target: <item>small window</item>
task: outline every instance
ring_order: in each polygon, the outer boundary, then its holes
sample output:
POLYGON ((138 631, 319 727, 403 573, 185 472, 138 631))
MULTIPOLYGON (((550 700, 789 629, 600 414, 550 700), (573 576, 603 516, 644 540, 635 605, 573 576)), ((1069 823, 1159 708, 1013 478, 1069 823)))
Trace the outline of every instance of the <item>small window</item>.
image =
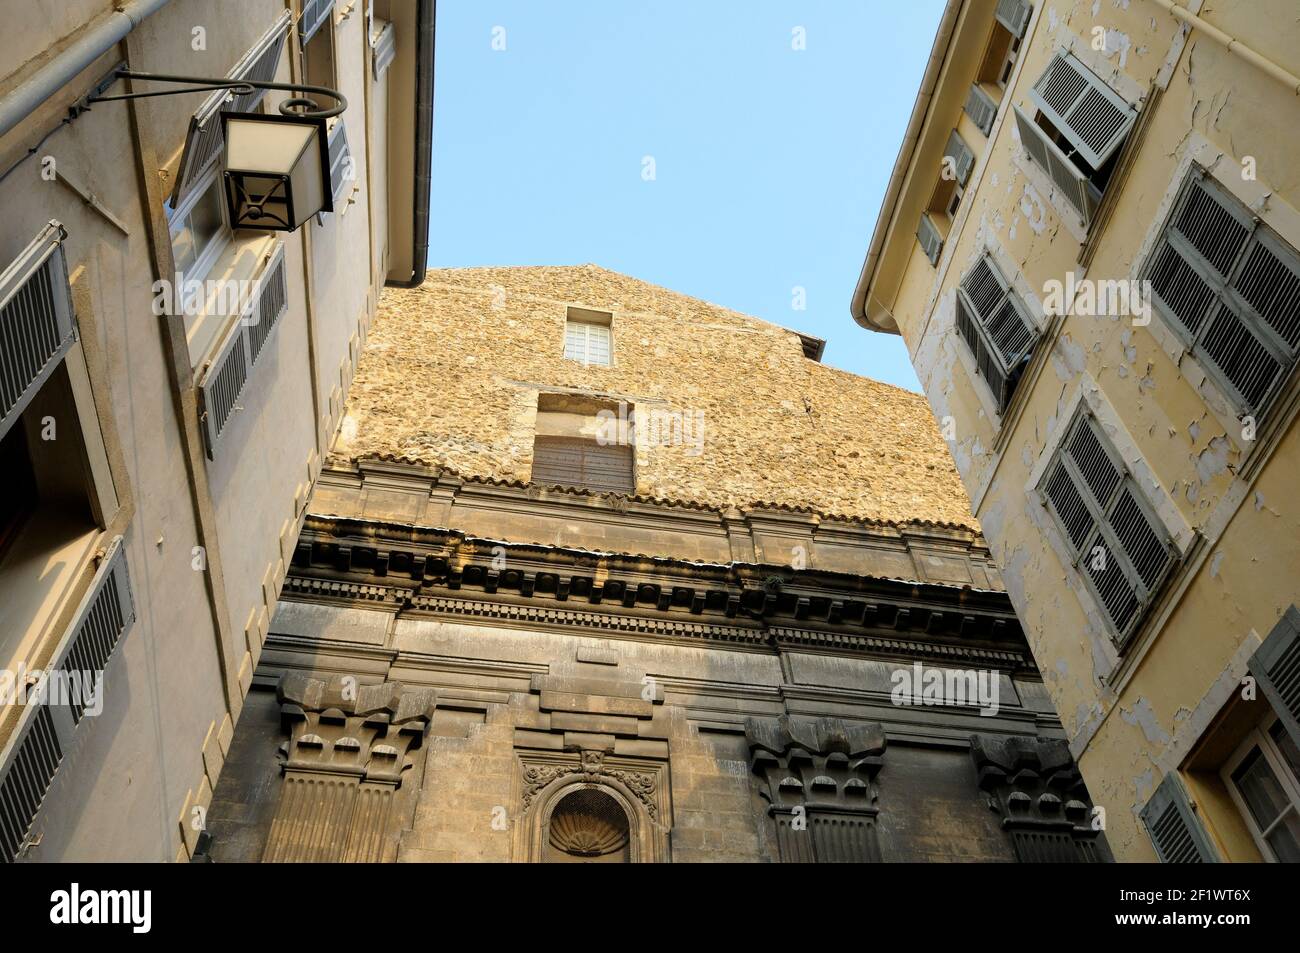
POLYGON ((1032 114, 1014 106, 1021 140, 1032 161, 1043 169, 1086 224, 1090 223, 1115 168, 1122 147, 1136 119, 1136 109, 1071 54, 1060 50, 1030 92, 1038 110, 1032 114))
POLYGON ((333 89, 338 89, 335 62, 335 36, 332 0, 307 0, 300 25, 303 34, 302 51, 304 80, 306 84, 321 86, 333 89))
POLYGON ((1122 651, 1153 603, 1174 562, 1174 551, 1164 525, 1152 515, 1152 507, 1141 487, 1128 471, 1091 413, 1082 410, 1075 418, 1037 488, 1067 541, 1075 567, 1087 582, 1117 645, 1122 651))
POLYGON ((588 365, 608 366, 612 364, 612 314, 581 308, 569 307, 566 314, 564 349, 564 357, 588 365))
POLYGON ((1005 411, 1032 356, 1038 334, 1024 304, 989 256, 984 255, 963 280, 956 293, 956 328, 974 358, 978 372, 992 393, 999 413, 1005 411))
POLYGON ((1156 308, 1236 404, 1241 414, 1254 414, 1266 407, 1300 359, 1300 255, 1202 170, 1196 168, 1185 183, 1143 274, 1150 281, 1156 308))
POLYGON ((169 224, 175 269, 186 279, 202 280, 233 236, 227 224, 221 181, 215 168, 209 171, 178 209, 169 215, 169 224))
POLYGON ((1224 768, 1222 776, 1250 831, 1265 858, 1272 862, 1300 862, 1300 754, 1281 723, 1270 715, 1271 724, 1253 730, 1224 768))

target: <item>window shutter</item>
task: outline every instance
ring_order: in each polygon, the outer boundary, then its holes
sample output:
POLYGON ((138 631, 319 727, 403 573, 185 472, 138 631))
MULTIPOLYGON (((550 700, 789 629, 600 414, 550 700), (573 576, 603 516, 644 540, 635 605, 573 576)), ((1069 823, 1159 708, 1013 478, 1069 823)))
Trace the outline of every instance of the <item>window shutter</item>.
POLYGON ((944 153, 945 157, 953 160, 954 169, 957 182, 964 186, 968 179, 974 163, 974 155, 955 130, 951 134, 944 153))
POLYGON ((393 24, 388 21, 372 40, 372 74, 375 81, 379 81, 396 55, 395 33, 393 24))
POLYGON ((1033 100, 1052 123, 1072 144, 1092 169, 1099 169, 1113 155, 1129 132, 1137 115, 1133 107, 1071 54, 1059 50, 1031 91, 1033 100))
POLYGON ((332 118, 328 136, 328 149, 331 189, 336 210, 339 208, 339 199, 348 179, 347 175, 350 157, 350 151, 344 119, 340 116, 332 118))
POLYGON ((616 444, 602 445, 593 440, 543 436, 538 435, 535 440, 531 482, 544 485, 557 485, 583 488, 598 492, 631 493, 635 491, 634 474, 634 447, 630 444, 616 444))
POLYGON ((919 221, 917 235, 924 252, 932 265, 936 265, 943 247, 943 240, 937 229, 933 224, 928 215, 923 213, 919 221))
POLYGON ((1167 774, 1141 813, 1142 820, 1148 831, 1160 861, 1164 863, 1217 863, 1218 856, 1200 823, 1176 773, 1167 774))
POLYGON ((260 274, 253 299, 231 329, 199 379, 200 411, 208 458, 214 460, 217 445, 238 407, 238 401, 267 340, 287 308, 287 277, 284 262, 283 243, 277 243, 260 274))
POLYGON ((995 13, 996 19, 1016 38, 1022 37, 1028 22, 1032 8, 1027 0, 999 0, 995 13))
POLYGON ((1300 746, 1300 610, 1291 604, 1270 634, 1248 662, 1249 669, 1282 722, 1285 729, 1296 744, 1300 746))
POLYGON ((972 85, 967 101, 964 108, 966 113, 986 137, 990 134, 997 111, 997 105, 977 83, 972 85))
POLYGON ((1018 107, 1013 105, 1022 143, 1033 160, 1046 172, 1053 183, 1082 217, 1085 225, 1089 224, 1098 203, 1098 197, 1086 176, 1068 158, 1042 128, 1018 107))
POLYGON ((332 15, 334 6, 334 0, 303 0, 303 10, 299 25, 302 44, 306 44, 324 24, 328 22, 332 15))
MULTIPOLYGON (((176 207, 211 163, 223 150, 223 137, 220 118, 221 111, 250 112, 258 106, 267 91, 254 88, 248 95, 233 95, 225 90, 215 90, 191 117, 184 149, 178 169, 176 184, 172 198, 172 206, 176 207)), ((227 76, 231 79, 248 79, 264 82, 273 82, 287 34, 287 29, 292 19, 290 11, 285 10, 263 37, 239 60, 227 76)))
MULTIPOLYGON (((0 757, 0 863, 17 859, 65 752, 72 748, 73 732, 84 716, 84 698, 42 697, 30 694, 17 726, 0 757)), ((124 547, 120 535, 109 544, 88 590, 52 659, 50 670, 101 673, 117 644, 136 619, 124 547)))
POLYGON ((76 339, 75 323, 63 246, 67 233, 59 222, 51 220, 0 276, 0 438, 8 432, 76 339))
POLYGON ((1038 334, 1025 315, 1022 303, 989 257, 984 255, 963 280, 957 292, 957 328, 975 358, 979 372, 986 380, 996 400, 999 412, 1005 409, 1011 398, 1016 381, 1016 372, 1033 349, 1038 334))
POLYGON ((1197 170, 1189 178, 1146 269, 1158 305, 1193 351, 1208 359, 1244 413, 1256 412, 1273 394, 1300 353, 1300 260, 1294 250, 1261 226, 1247 208, 1197 170))

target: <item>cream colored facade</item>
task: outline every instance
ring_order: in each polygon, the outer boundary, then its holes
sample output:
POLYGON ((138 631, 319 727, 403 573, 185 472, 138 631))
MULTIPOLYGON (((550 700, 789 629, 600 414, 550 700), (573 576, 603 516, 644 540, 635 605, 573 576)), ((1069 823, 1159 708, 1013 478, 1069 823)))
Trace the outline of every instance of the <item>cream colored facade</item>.
POLYGON ((1093 798, 1107 810, 1107 837, 1118 860, 1294 858, 1296 816, 1297 649, 1293 606, 1300 601, 1299 378, 1295 370, 1300 301, 1300 26, 1292 0, 1215 3, 954 0, 949 2, 853 302, 853 317, 866 328, 902 335, 1002 574, 1093 798), (1148 281, 1155 294, 1088 307, 1107 280, 1148 281), (1242 795, 1269 775, 1276 781, 1277 803, 1265 808, 1242 795), (1049 484, 1068 469, 1080 500, 1049 484), (979 288, 988 262, 1004 283, 979 288), (1091 497, 1089 458, 1105 471, 1091 497), (1011 326, 981 312, 980 297, 1011 326), (1056 281, 1067 306, 1053 308, 1056 281))
MULTIPOLYGON (((8 690, 34 672, 60 667, 102 672, 101 712, 8 696, 0 711, 0 860, 186 860, 198 840, 314 484, 383 285, 422 278, 431 108, 433 3, 156 0, 7 3, 0 43, 0 111, 18 120, 0 136, 0 260, 5 380, 3 477, 10 499, 0 517, 0 666, 8 690), (159 88, 121 79, 101 85, 119 67, 158 73, 323 83, 344 93, 349 107, 339 119, 351 161, 336 178, 335 209, 292 232, 232 231, 208 182, 220 182, 220 158, 202 149, 204 93, 77 106, 87 95, 159 88), (212 303, 191 314, 154 306, 177 270, 192 280, 257 283, 249 312, 212 303), (44 364, 20 368, 42 319, 57 310, 62 344, 44 364), (240 345, 256 348, 217 428, 218 373, 243 359, 240 345)), ((270 90, 255 109, 266 113, 289 94, 270 90)))

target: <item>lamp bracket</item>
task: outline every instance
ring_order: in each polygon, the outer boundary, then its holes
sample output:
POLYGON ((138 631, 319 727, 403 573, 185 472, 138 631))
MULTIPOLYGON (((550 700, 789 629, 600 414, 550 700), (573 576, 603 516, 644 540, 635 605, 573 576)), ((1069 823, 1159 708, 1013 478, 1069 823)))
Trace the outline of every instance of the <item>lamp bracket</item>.
POLYGON ((111 95, 93 94, 85 99, 86 104, 192 93, 224 89, 236 94, 247 95, 255 89, 278 90, 329 97, 337 102, 330 108, 321 108, 315 100, 306 95, 293 96, 279 104, 279 110, 282 115, 312 118, 330 118, 341 114, 347 107, 347 100, 341 92, 321 86, 267 82, 244 79, 189 77, 177 75, 152 73, 120 68, 114 72, 114 79, 182 84, 189 88, 111 95))

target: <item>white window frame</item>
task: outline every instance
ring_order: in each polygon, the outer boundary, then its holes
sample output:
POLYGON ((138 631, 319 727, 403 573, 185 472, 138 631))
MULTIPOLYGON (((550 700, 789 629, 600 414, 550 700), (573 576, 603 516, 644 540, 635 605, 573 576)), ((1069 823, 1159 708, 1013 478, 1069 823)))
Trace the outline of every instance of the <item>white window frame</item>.
POLYGON ((614 366, 614 342, 612 330, 612 313, 595 311, 591 309, 570 307, 566 312, 563 343, 563 359, 579 362, 585 366, 614 366), (592 360, 591 328, 600 328, 607 338, 607 361, 592 360), (583 328, 581 355, 570 355, 569 342, 570 329, 579 327, 583 328), (588 315, 607 314, 608 320, 591 319, 588 315))
POLYGON ((1300 816, 1300 784, 1269 732, 1279 720, 1271 713, 1262 722, 1251 730, 1222 768, 1220 776, 1262 855, 1270 864, 1279 862, 1265 836, 1290 813, 1300 816), (1261 829, 1232 775, 1257 748, 1268 765, 1289 803, 1267 831, 1261 829))
MULTIPOLYGON (((227 206, 218 167, 215 163, 198 180, 175 210, 168 207, 166 212, 169 226, 169 237, 173 244, 173 257, 175 253, 175 241, 178 233, 189 219, 190 214, 201 198, 210 189, 217 188, 220 209, 221 227, 216 235, 196 257, 190 271, 183 273, 183 278, 187 283, 191 280, 202 282, 210 272, 213 266, 235 237, 229 224, 227 206)), ((193 295, 182 300, 183 307, 187 312, 193 295)))

